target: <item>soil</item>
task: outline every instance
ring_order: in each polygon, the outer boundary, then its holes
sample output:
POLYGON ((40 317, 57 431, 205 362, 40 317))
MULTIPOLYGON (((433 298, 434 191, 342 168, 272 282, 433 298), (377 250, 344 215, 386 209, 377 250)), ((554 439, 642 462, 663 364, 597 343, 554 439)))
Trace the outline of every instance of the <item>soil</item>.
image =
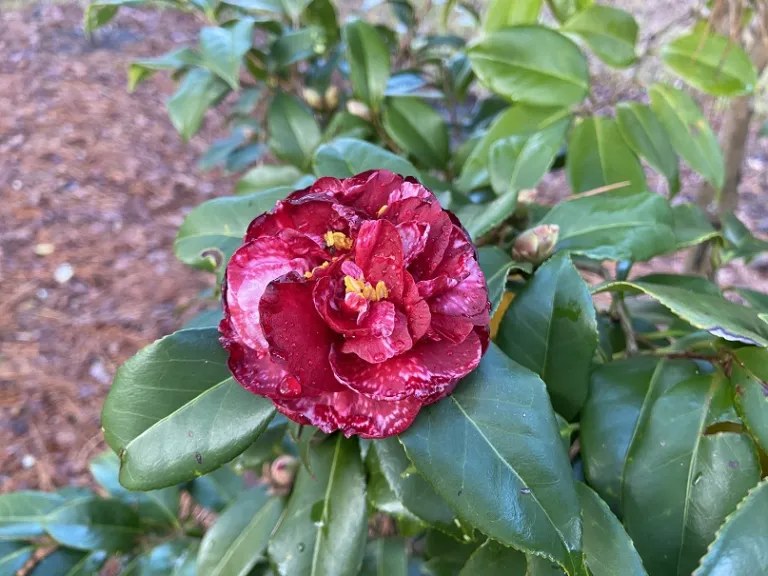
MULTIPOLYGON (((202 133, 184 144, 169 122, 163 102, 173 91, 173 81, 160 73, 132 94, 126 92, 126 67, 134 59, 162 53, 195 40, 200 25, 190 15, 124 9, 113 24, 89 40, 82 32, 82 6, 51 5, 4 10, 0 4, 0 295, 0 492, 36 488, 47 490, 71 484, 88 484, 87 460, 104 448, 98 415, 116 368, 142 346, 176 329, 199 308, 198 296, 211 289, 210 277, 180 265, 171 252, 176 229, 191 208, 210 197, 232 193, 232 179, 215 172, 203 174, 194 166, 202 151, 222 130, 223 116, 210 113, 202 133)), ((768 234, 768 144, 751 142, 741 192, 742 217, 756 231, 768 234)), ((723 283, 768 288, 768 270, 759 261, 750 267, 733 264, 720 273, 723 283)), ((552 202, 566 193, 562 175, 547 178, 540 196, 552 202)), ((656 259, 642 269, 681 270, 682 257, 656 259)), ((691 199, 697 184, 695 175, 685 173, 683 197, 691 199)))

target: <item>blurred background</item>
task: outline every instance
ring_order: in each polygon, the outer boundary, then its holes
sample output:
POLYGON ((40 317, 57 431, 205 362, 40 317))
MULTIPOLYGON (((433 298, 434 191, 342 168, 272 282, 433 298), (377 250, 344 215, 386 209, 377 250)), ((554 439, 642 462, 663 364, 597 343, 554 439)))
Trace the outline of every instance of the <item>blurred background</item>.
MULTIPOLYGON (((196 40, 200 24, 193 15, 169 11, 123 9, 112 23, 87 39, 82 30, 83 1, 0 0, 0 492, 32 488, 48 490, 68 484, 88 484, 87 459, 104 449, 98 413, 117 366, 143 346, 179 327, 200 310, 196 297, 212 289, 212 278, 181 265, 172 254, 173 238, 185 215, 202 200, 231 193, 235 177, 217 171, 202 173, 195 165, 209 144, 223 133, 224 112, 209 112, 204 129, 188 143, 183 143, 169 121, 164 102, 174 90, 173 80, 159 73, 131 94, 126 91, 126 68, 132 60, 165 52, 196 40)), ((768 237, 768 138, 760 137, 763 115, 752 122, 739 192, 738 216, 759 236, 768 237)), ((641 45, 652 36, 684 28, 693 1, 623 0, 609 3, 630 11, 640 23, 641 45)), ((747 267, 740 261, 726 265, 719 273, 720 283, 768 290, 768 259, 757 258, 747 267)), ((637 97, 630 79, 592 63, 599 102, 637 97)), ((563 172, 550 173, 539 188, 538 202, 553 203, 568 193, 563 172)), ((636 271, 683 271, 684 257, 655 259, 636 271)), ((682 200, 693 201, 702 182, 683 166, 682 200)), ((700 101, 716 130, 725 106, 714 98, 700 101)), ((342 2, 342 13, 359 11, 358 1, 342 2)), ((649 186, 664 189, 657 175, 647 172, 649 186)), ((766 110, 764 88, 756 104, 759 114, 766 110)))

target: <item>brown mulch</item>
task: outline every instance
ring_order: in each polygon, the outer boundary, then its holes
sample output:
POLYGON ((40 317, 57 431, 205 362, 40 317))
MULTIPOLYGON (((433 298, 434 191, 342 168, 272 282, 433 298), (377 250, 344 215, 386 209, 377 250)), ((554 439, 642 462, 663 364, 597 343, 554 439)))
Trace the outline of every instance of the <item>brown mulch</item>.
MULTIPOLYGON (((205 130, 186 145, 169 122, 163 102, 173 91, 173 81, 160 73, 133 94, 126 93, 126 66, 135 58, 158 54, 195 40, 200 25, 191 17, 169 12, 122 10, 115 23, 89 40, 82 35, 82 7, 69 5, 36 7, 0 13, 0 179, 0 493, 25 488, 49 489, 88 482, 87 460, 104 448, 98 415, 116 368, 145 344, 178 328, 195 309, 197 296, 211 287, 209 278, 178 263, 172 253, 173 237, 186 212, 209 197, 231 193, 231 181, 216 173, 202 175, 194 165, 207 144, 223 132, 221 115, 210 113, 205 130)), ((742 188, 742 216, 753 229, 768 234, 768 144, 752 142, 742 188)), ((752 266, 730 265, 720 274, 722 283, 768 288, 768 268, 759 262, 752 266)), ((542 188, 542 197, 553 201, 565 191, 563 176, 550 177, 542 188)), ((681 270, 680 257, 657 259, 650 266, 655 270, 681 270)), ((687 174, 683 194, 692 197, 696 177, 687 174)))

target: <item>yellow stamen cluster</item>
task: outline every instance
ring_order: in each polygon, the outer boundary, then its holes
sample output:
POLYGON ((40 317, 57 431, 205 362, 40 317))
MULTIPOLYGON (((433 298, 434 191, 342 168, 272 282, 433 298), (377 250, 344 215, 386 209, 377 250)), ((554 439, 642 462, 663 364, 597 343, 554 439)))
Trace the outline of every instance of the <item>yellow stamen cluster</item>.
POLYGON ((388 205, 384 204, 386 205, 381 206, 377 213, 377 217, 379 217, 383 215, 387 210, 388 209, 388 205))
POLYGON ((324 237, 327 247, 333 247, 337 249, 349 250, 352 246, 352 238, 347 237, 344 233, 330 230, 325 233, 324 237))
POLYGON ((387 298, 389 294, 386 285, 383 281, 379 281, 375 287, 361 279, 357 279, 348 275, 344 277, 346 292, 353 292, 361 295, 366 299, 375 302, 387 298))
POLYGON ((326 261, 321 264, 321 265, 314 268, 310 271, 308 271, 304 273, 304 277, 308 279, 312 278, 315 272, 316 271, 320 269, 324 269, 328 267, 330 264, 330 262, 326 261))

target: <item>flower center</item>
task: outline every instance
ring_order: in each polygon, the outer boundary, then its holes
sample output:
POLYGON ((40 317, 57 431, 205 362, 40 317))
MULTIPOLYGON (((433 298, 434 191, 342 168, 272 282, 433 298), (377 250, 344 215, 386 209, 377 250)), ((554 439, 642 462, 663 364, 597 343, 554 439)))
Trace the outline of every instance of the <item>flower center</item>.
POLYGON ((324 261, 321 265, 314 268, 310 271, 308 271, 304 273, 304 277, 308 279, 311 279, 316 271, 320 269, 324 269, 328 267, 331 263, 328 261, 324 261))
POLYGON ((373 301, 375 302, 387 298, 389 294, 386 285, 383 281, 379 281, 374 287, 369 283, 364 281, 362 278, 358 279, 352 277, 347 274, 344 278, 345 287, 347 293, 353 293, 358 294, 367 300, 373 301))
POLYGON ((381 217, 387 210, 388 209, 388 205, 384 204, 386 205, 381 206, 377 213, 377 217, 381 217))
POLYGON ((330 230, 325 233, 324 238, 327 247, 333 247, 338 250, 340 249, 349 250, 352 246, 352 239, 346 236, 344 233, 330 230))

